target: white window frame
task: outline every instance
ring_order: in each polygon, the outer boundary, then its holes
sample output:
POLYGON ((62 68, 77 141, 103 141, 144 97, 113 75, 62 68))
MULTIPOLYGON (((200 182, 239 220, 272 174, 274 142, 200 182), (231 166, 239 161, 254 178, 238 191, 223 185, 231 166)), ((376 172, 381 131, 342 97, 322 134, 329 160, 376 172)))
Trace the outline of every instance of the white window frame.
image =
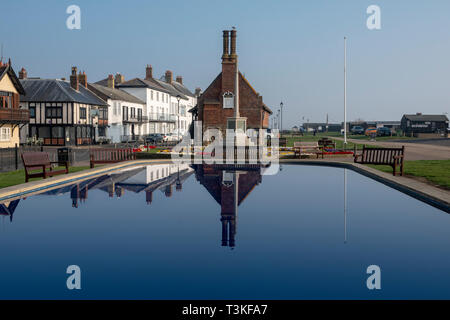
POLYGON ((7 142, 11 141, 12 138, 11 133, 11 128, 9 127, 4 127, 0 128, 0 141, 3 142, 7 142))

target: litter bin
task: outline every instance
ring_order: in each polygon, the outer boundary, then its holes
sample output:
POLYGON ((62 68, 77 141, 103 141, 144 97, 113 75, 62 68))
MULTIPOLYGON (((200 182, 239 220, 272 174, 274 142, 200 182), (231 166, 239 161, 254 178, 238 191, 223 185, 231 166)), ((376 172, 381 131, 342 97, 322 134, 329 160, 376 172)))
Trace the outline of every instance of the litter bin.
POLYGON ((62 147, 64 148, 58 148, 57 153, 58 161, 59 165, 65 165, 65 161, 66 162, 70 165, 70 160, 69 155, 70 149, 66 147, 62 147))

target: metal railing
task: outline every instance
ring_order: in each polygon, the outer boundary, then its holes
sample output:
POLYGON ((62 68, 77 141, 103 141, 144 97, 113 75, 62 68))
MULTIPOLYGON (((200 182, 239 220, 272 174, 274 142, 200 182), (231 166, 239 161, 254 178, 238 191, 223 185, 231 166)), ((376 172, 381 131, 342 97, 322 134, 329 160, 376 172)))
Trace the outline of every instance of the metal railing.
POLYGON ((176 120, 176 116, 172 114, 160 113, 150 113, 148 118, 149 118, 150 121, 154 121, 169 122, 175 122, 176 120))

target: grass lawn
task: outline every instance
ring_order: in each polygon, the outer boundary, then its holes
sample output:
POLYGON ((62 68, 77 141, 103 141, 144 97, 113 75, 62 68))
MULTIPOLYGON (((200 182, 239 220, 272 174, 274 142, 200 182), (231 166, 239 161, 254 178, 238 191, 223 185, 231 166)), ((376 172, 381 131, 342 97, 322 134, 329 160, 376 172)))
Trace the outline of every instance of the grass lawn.
MULTIPOLYGON (((405 161, 404 167, 404 171, 405 175, 410 176, 420 177, 424 178, 434 184, 442 187, 446 189, 450 190, 450 160, 419 160, 417 161, 405 161)), ((367 165, 373 168, 386 172, 392 173, 392 167, 388 166, 367 165)))
MULTIPOLYGON (((335 143, 336 141, 336 148, 339 149, 344 149, 344 145, 343 141, 334 139, 332 138, 334 135, 332 135, 324 133, 319 133, 314 136, 310 134, 302 136, 282 135, 284 136, 282 137, 287 139, 287 147, 293 147, 294 143, 294 142, 299 141, 307 141, 305 142, 317 141, 322 138, 325 137, 329 136, 335 143)), ((355 144, 351 142, 348 142, 346 148, 346 149, 350 149, 353 150, 355 144)), ((364 144, 356 144, 357 148, 358 149, 362 149, 363 145, 364 144)), ((341 135, 335 135, 337 136, 341 137, 341 135)))
MULTIPOLYGON (((22 170, 12 171, 10 172, 0 173, 0 188, 16 185, 20 184, 25 183, 25 173, 23 169, 22 170)), ((88 166, 83 166, 79 167, 69 167, 69 173, 79 172, 80 171, 85 170, 91 168, 88 166)), ((41 178, 33 178, 29 181, 42 180, 42 178, 41 178)), ((64 167, 58 167, 55 169, 61 169, 64 167)))

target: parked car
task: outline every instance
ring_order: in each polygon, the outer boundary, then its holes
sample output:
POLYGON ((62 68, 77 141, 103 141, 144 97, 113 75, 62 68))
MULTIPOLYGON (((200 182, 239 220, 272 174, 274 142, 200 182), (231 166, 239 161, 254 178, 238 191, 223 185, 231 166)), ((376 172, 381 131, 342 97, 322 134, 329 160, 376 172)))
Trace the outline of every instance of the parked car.
POLYGON ((383 127, 379 127, 377 130, 377 136, 391 136, 392 134, 391 130, 389 128, 383 127))
POLYGON ((164 141, 172 142, 176 142, 180 140, 181 140, 182 136, 181 134, 179 135, 176 133, 171 133, 166 135, 166 140, 164 141))
POLYGON ((356 135, 361 134, 362 136, 365 132, 364 128, 360 126, 353 126, 350 131, 351 131, 351 133, 356 135))
POLYGON ((370 127, 365 130, 365 135, 368 136, 377 135, 377 128, 373 127, 370 127))
POLYGON ((145 142, 148 143, 159 143, 164 141, 164 139, 163 135, 159 134, 147 134, 149 135, 145 136, 145 142))

